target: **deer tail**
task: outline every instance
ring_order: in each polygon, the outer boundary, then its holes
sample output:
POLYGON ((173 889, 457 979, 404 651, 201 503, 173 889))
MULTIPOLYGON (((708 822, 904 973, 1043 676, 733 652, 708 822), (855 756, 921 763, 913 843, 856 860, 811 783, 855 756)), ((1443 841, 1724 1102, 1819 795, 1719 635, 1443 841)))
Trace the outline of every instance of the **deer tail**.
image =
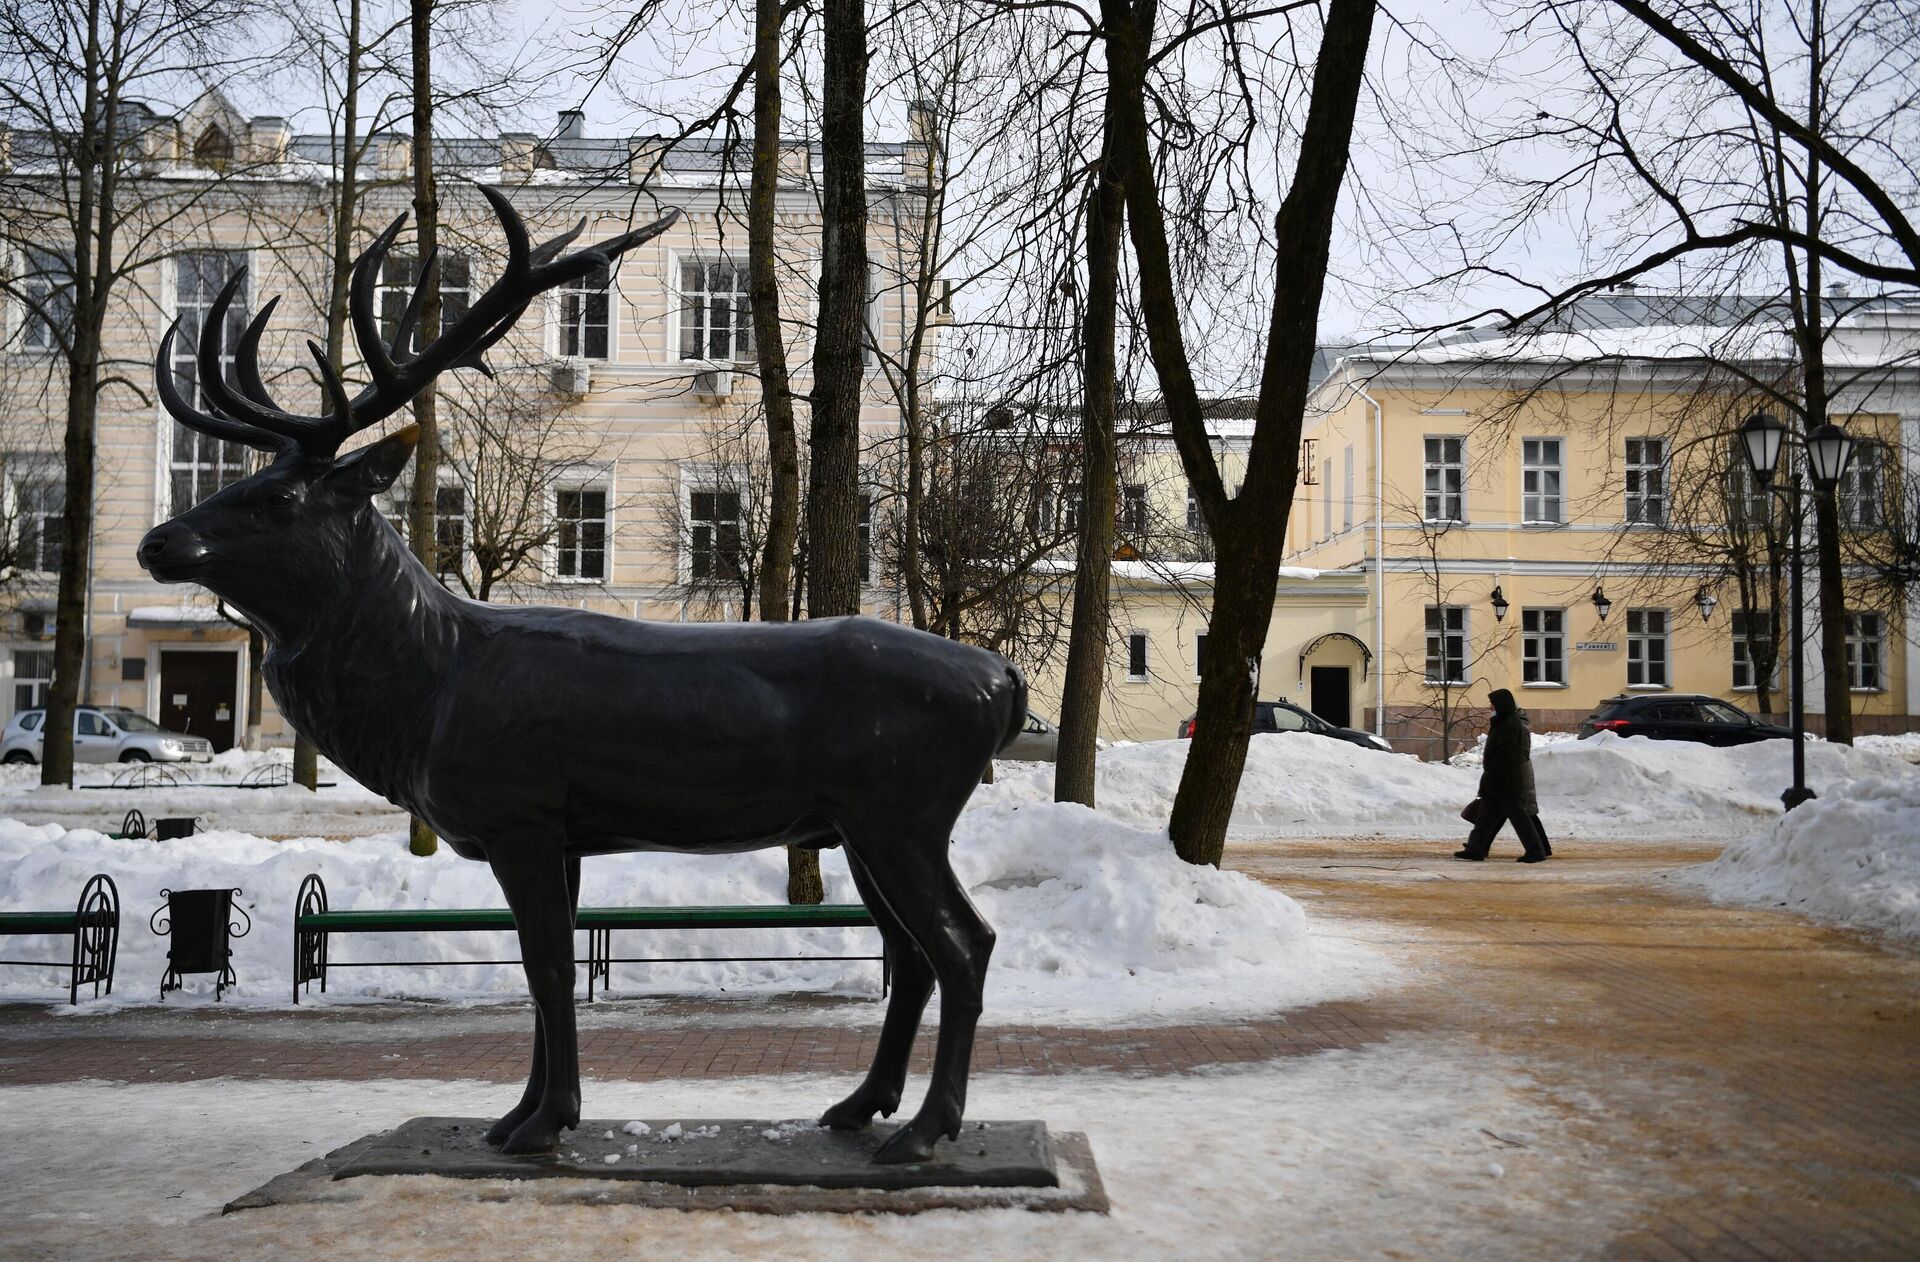
POLYGON ((1008 663, 1005 667, 1008 686, 1007 693, 1008 712, 1003 737, 996 749, 996 753, 1003 751, 1019 736, 1025 725, 1028 712, 1028 687, 1023 674, 1018 667, 1008 663))

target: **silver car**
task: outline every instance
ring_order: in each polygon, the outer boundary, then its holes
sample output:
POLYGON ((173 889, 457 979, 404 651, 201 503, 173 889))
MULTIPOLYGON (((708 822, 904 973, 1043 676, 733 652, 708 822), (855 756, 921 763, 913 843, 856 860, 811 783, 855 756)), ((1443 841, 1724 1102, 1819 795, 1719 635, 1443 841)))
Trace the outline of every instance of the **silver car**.
POLYGON ((1058 732, 1048 720, 1029 711, 1022 730, 998 757, 1005 760, 1051 762, 1057 761, 1058 732))
MULTIPOLYGON (((124 707, 83 707, 78 708, 75 715, 74 758, 77 763, 210 761, 214 752, 211 743, 203 738, 167 731, 140 713, 124 707)), ((38 763, 44 748, 44 709, 32 709, 18 712, 0 733, 0 763, 38 763)))

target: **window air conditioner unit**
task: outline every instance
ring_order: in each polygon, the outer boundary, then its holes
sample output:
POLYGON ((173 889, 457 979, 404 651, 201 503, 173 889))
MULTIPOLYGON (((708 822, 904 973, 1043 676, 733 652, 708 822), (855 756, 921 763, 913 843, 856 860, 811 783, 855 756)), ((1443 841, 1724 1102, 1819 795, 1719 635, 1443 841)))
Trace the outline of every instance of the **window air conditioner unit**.
POLYGON ((588 360, 568 357, 552 367, 552 386, 555 393, 575 397, 585 396, 591 388, 591 366, 588 360))
POLYGON ((733 391, 733 374, 731 369, 721 368, 708 368, 693 373, 693 393, 700 398, 711 400, 718 400, 730 397, 733 391))

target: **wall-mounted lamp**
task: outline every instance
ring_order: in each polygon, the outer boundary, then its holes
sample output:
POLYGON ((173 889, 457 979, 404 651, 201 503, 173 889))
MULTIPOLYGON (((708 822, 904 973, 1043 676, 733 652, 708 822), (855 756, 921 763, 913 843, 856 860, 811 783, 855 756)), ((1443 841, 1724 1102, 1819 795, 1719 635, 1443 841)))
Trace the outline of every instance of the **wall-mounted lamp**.
POLYGON ((1504 596, 1500 587, 1496 585, 1491 594, 1491 604, 1497 621, 1503 621, 1510 607, 1510 603, 1504 596))
POLYGON ((1695 602, 1700 612, 1703 622, 1710 620, 1713 611, 1719 602, 1703 585, 1696 594, 1695 602))
POLYGON ((1612 607, 1612 603, 1606 596, 1602 588, 1597 585, 1592 597, 1592 602, 1596 610, 1599 620, 1604 623, 1612 607))

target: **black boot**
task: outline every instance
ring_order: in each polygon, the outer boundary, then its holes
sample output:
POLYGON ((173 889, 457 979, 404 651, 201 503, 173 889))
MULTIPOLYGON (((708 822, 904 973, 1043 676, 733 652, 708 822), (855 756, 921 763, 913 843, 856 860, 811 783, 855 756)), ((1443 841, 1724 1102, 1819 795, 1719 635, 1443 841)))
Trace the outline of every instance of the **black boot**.
POLYGON ((1521 863, 1535 863, 1544 861, 1550 856, 1546 853, 1542 852, 1533 852, 1521 856, 1515 861, 1521 863))
POLYGON ((1477 854, 1465 849, 1463 849, 1454 853, 1452 857, 1459 860, 1474 861, 1482 861, 1487 857, 1483 854, 1477 854))

